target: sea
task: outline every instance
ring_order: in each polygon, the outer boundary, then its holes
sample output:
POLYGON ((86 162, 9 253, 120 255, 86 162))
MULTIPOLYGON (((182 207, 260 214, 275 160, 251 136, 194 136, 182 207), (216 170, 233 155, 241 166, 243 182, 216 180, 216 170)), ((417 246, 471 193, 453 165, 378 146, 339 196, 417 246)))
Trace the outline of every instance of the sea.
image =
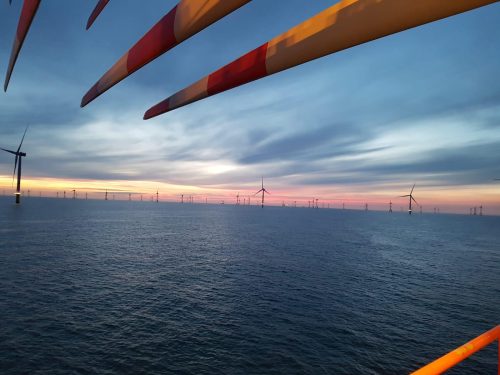
MULTIPOLYGON (((15 207, 12 197, 0 197, 0 374, 408 374, 500 323, 500 217, 439 214, 413 214, 350 210, 142 202, 28 198, 15 207)), ((450 374, 496 374, 499 353, 495 342, 458 365, 450 374)))

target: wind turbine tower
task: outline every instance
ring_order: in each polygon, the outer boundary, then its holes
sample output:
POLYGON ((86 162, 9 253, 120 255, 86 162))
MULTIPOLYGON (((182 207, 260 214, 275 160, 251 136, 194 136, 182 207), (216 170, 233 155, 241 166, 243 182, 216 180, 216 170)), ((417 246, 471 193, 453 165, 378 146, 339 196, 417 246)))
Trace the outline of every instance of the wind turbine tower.
POLYGON ((262 178, 262 182, 261 189, 253 195, 256 195, 260 193, 262 193, 261 200, 261 208, 265 207, 264 206, 264 198, 265 194, 270 194, 264 187, 263 180, 263 176, 262 178))
POLYGON ((75 189, 71 190, 73 191, 73 198, 71 199, 76 199, 76 190, 75 189))
POLYGON ((156 203, 160 202, 159 201, 159 193, 157 189, 156 196, 156 203))
POLYGON ((20 204, 21 189, 21 171, 22 157, 26 157, 26 153, 21 151, 21 147, 28 127, 26 127, 23 136, 19 145, 16 151, 1 148, 1 150, 5 151, 14 155, 15 155, 15 161, 13 177, 13 182, 15 177, 16 171, 17 166, 17 183, 15 196, 15 200, 16 204, 20 204))
POLYGON ((415 185, 416 184, 414 184, 410 192, 410 194, 401 196, 399 197, 409 197, 409 205, 408 212, 411 216, 412 212, 412 201, 416 203, 418 206, 418 202, 413 198, 413 192, 415 185))
POLYGON ((105 194, 105 199, 107 202, 108 198, 108 192, 106 189, 105 194))
POLYGON ((389 212, 392 213, 393 212, 392 207, 393 203, 392 205, 392 201, 390 201, 389 206, 389 212))

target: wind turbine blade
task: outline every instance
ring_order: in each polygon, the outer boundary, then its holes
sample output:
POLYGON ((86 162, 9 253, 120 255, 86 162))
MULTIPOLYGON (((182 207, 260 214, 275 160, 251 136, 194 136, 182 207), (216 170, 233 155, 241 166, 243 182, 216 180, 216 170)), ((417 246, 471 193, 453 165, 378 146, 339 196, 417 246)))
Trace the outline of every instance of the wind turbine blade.
POLYGON ((16 172, 16 169, 18 161, 19 156, 16 153, 15 160, 15 164, 14 168, 12 182, 12 186, 14 183, 15 176, 16 172))
POLYGON ((104 8, 105 8, 109 1, 110 0, 99 0, 99 1, 96 6, 93 10, 89 18, 86 26, 86 30, 88 30, 92 25, 96 19, 100 14, 104 8))
POLYGON ((12 154, 16 155, 18 154, 14 151, 9 150, 1 148, 0 149, 7 152, 8 152, 12 154))
POLYGON ((260 189, 259 191, 254 194, 255 195, 256 195, 263 191, 263 189, 260 189))
POLYGON ((401 195, 403 196, 398 196, 401 197, 409 197, 411 195, 401 195))
POLYGON ((270 195, 271 193, 264 189, 264 191, 265 193, 270 195))
POLYGON ((145 112, 144 119, 148 119, 199 100, 222 92, 330 54, 386 36, 460 13, 485 5, 493 3, 497 0, 380 0, 342 0, 311 18, 269 41, 209 75, 158 103, 145 112))
POLYGON ((20 143, 18 148, 17 151, 18 153, 20 150, 25 137, 25 135, 28 129, 29 125, 28 125, 25 130, 23 134, 23 136, 20 143))
POLYGON ((410 195, 412 194, 415 186, 415 182, 411 190, 410 195))
POLYGON ((6 92, 8 87, 13 70, 19 54, 34 17, 40 4, 40 0, 24 0, 23 6, 19 20, 15 38, 14 39, 12 50, 11 52, 9 64, 4 84, 4 91, 6 92))
POLYGON ((251 0, 181 0, 176 6, 159 21, 123 56, 106 72, 82 98, 81 107, 86 105, 119 82, 153 60, 227 15, 249 2, 251 0))
POLYGON ((411 198, 418 206, 419 204, 413 197, 412 195, 411 198))

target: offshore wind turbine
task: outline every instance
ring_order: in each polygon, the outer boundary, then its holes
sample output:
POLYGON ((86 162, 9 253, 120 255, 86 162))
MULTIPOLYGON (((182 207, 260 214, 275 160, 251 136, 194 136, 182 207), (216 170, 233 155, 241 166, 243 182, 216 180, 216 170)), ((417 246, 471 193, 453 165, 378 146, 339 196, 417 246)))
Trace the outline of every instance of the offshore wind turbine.
POLYGON ((16 151, 1 148, 1 150, 5 151, 14 155, 15 155, 15 162, 13 176, 13 182, 16 174, 16 166, 17 168, 17 183, 15 196, 15 200, 16 204, 20 204, 20 198, 21 192, 20 194, 21 180, 21 171, 22 157, 26 157, 26 153, 22 152, 21 149, 22 144, 26 133, 28 128, 28 126, 27 126, 24 132, 23 136, 19 145, 16 151))
POLYGON ((415 183, 411 189, 410 194, 401 196, 399 197, 409 197, 409 207, 408 212, 411 216, 412 212, 412 201, 413 201, 418 205, 419 205, 417 201, 413 198, 413 192, 415 185, 415 183))
POLYGON ((265 194, 271 194, 264 188, 263 181, 263 176, 262 178, 262 182, 261 189, 253 195, 256 195, 260 193, 262 193, 261 202, 261 208, 265 207, 264 206, 264 198, 265 194))

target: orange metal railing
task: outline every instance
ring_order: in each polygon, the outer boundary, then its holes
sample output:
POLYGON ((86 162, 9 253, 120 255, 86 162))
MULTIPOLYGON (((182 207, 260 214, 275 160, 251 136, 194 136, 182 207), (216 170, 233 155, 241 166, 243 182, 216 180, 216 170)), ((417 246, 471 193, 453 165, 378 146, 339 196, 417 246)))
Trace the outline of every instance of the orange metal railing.
POLYGON ((410 375, 431 375, 440 374, 444 372, 496 340, 499 341, 498 350, 498 375, 500 375, 500 324, 492 329, 484 333, 465 344, 429 364, 414 372, 410 375))

